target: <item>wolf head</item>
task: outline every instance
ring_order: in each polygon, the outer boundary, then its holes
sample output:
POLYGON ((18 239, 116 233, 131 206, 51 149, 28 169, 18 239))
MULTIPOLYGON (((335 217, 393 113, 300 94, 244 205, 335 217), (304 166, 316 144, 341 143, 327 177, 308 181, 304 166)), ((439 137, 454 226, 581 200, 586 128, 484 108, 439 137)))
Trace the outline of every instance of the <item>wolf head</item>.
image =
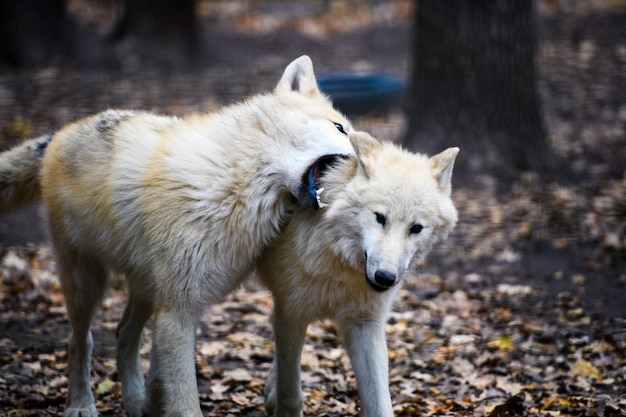
POLYGON ((300 204, 310 209, 317 209, 321 207, 319 182, 321 174, 329 164, 339 158, 355 155, 347 135, 352 131, 351 123, 342 115, 334 109, 330 101, 319 91, 311 59, 307 56, 301 56, 287 66, 271 97, 274 102, 272 106, 265 106, 264 112, 275 112, 269 117, 259 118, 264 132, 268 135, 278 139, 278 143, 286 146, 276 152, 285 166, 289 180, 289 188, 300 204))
POLYGON ((450 197, 453 163, 460 149, 450 148, 432 157, 408 152, 390 143, 381 143, 365 133, 356 132, 349 135, 356 154, 356 161, 351 165, 352 177, 343 187, 337 183, 342 176, 339 170, 330 170, 323 180, 324 185, 329 187, 329 207, 323 217, 332 224, 336 238, 334 249, 355 268, 364 268, 365 278, 369 286, 376 291, 386 291, 402 280, 412 261, 418 262, 424 258, 436 242, 446 238, 457 222, 457 212, 450 197))

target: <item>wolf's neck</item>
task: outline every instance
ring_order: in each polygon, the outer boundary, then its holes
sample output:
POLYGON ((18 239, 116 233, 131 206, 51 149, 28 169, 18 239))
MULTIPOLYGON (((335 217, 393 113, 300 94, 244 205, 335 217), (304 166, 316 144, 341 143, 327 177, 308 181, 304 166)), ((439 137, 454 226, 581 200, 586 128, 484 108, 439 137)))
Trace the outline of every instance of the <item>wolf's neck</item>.
POLYGON ((326 203, 331 204, 345 192, 348 183, 355 177, 357 170, 357 161, 353 158, 346 158, 338 161, 321 176, 320 183, 320 187, 325 188, 322 197, 322 201, 326 203))

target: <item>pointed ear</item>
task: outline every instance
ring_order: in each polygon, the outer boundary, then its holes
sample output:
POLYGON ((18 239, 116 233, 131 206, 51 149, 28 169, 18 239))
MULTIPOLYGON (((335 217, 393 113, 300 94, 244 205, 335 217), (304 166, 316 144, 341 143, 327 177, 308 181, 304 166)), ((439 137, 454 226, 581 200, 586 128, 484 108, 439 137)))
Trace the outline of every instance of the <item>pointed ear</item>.
POLYGON ((318 89, 312 62, 308 56, 303 55, 290 63, 286 68, 281 78, 276 87, 275 91, 280 92, 291 91, 300 93, 304 95, 319 95, 320 93, 318 89))
POLYGON ((440 153, 430 158, 432 166, 432 173, 434 177, 438 182, 438 186, 442 193, 449 196, 451 193, 451 178, 455 159, 459 151, 459 147, 453 147, 447 149, 440 153))
POLYGON ((365 132, 356 131, 350 133, 349 138, 351 144, 355 151, 359 164, 359 170, 363 170, 364 175, 369 178, 372 173, 372 160, 374 151, 382 146, 380 142, 367 133, 365 132))

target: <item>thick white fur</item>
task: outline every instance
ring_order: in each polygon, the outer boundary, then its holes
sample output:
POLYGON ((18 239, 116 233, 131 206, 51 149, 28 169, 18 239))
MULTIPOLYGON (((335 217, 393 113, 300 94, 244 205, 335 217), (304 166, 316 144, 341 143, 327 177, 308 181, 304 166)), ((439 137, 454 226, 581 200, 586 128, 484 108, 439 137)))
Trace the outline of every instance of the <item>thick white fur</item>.
MULTIPOLYGON (((108 111, 72 124, 54 135, 45 152, 40 173, 41 195, 45 204, 72 331, 69 341, 69 392, 65 416, 96 417, 97 413, 90 386, 91 322, 95 308, 105 289, 109 270, 125 273, 130 297, 117 331, 117 364, 122 382, 125 412, 132 417, 147 413, 152 416, 201 416, 194 367, 195 326, 206 305, 222 298, 246 279, 264 248, 279 235, 296 203, 303 176, 316 159, 329 154, 354 155, 351 143, 335 124, 340 123, 347 132, 351 126, 318 91, 310 58, 302 57, 289 64, 273 93, 260 95, 216 113, 177 118, 132 111, 108 111), (145 388, 138 351, 142 329, 152 315, 154 324, 151 364, 145 388)), ((12 207, 24 200, 40 197, 38 190, 18 190, 22 185, 8 181, 2 195, 17 196, 5 206, 12 207)), ((27 151, 38 144, 34 142, 11 155, 36 155, 27 151)), ((18 178, 5 160, 7 177, 18 178)), ((38 187, 37 181, 20 181, 28 187, 38 187)), ((29 165, 30 173, 39 165, 36 161, 29 165)))
POLYGON ((356 375, 361 402, 361 415, 369 417, 388 417, 393 415, 388 382, 388 358, 385 337, 385 323, 395 295, 411 263, 421 261, 437 241, 445 239, 457 222, 457 213, 450 198, 450 178, 458 148, 451 148, 431 158, 407 152, 389 143, 381 144, 366 134, 357 132, 349 135, 358 156, 342 162, 327 172, 321 180, 325 190, 322 198, 329 207, 317 212, 296 209, 284 234, 266 250, 257 268, 261 281, 272 291, 275 302, 274 326, 276 346, 275 358, 266 386, 266 406, 271 415, 278 417, 302 417, 303 397, 300 387, 300 356, 307 326, 313 321, 328 318, 333 319, 341 333, 356 375), (381 270, 394 274, 397 282, 385 291, 375 291, 367 281, 376 282, 375 273, 381 270), (424 226, 420 233, 409 233, 415 223, 424 226), (376 212, 385 216, 385 225, 378 222, 376 212))

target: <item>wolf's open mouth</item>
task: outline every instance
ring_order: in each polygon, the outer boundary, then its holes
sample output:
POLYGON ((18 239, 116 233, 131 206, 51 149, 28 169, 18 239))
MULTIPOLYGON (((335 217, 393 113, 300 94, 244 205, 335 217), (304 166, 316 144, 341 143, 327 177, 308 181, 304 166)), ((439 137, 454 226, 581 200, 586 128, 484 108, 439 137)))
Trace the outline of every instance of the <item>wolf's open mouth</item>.
POLYGON ((319 182, 322 175, 326 170, 336 162, 348 157, 344 155, 334 154, 332 155, 325 155, 316 160, 305 173, 301 181, 300 198, 301 202, 307 207, 313 209, 318 209, 327 206, 321 200, 321 195, 324 189, 319 187, 319 182))

